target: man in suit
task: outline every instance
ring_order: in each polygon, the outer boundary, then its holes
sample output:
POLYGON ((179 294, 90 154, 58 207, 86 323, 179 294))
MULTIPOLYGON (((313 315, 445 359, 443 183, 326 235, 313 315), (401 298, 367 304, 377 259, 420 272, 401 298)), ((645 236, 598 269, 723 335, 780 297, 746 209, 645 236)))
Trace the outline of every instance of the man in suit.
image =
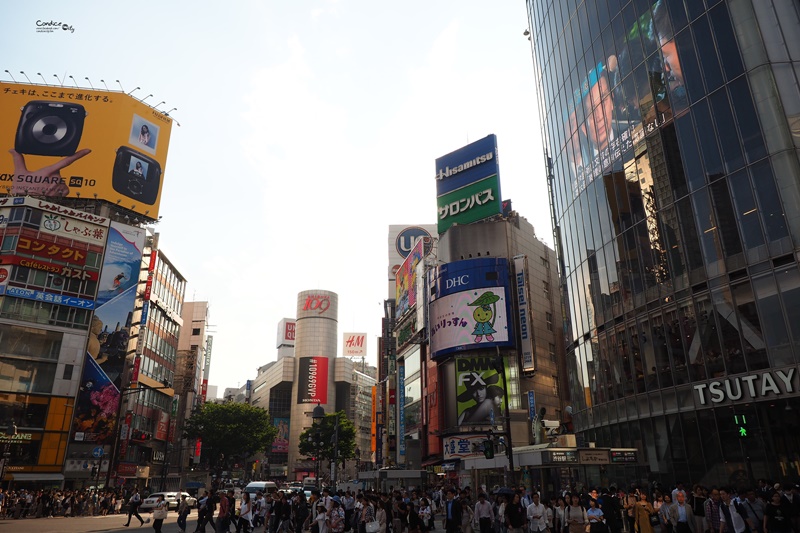
POLYGON ((446 533, 457 533, 461 531, 462 513, 462 509, 461 502, 455 498, 455 490, 450 487, 447 491, 446 501, 444 505, 444 523, 443 523, 446 533))
POLYGON ((686 497, 685 492, 681 491, 676 493, 676 500, 669 510, 669 516, 675 533, 701 533, 695 531, 695 522, 692 507, 686 504, 686 497))

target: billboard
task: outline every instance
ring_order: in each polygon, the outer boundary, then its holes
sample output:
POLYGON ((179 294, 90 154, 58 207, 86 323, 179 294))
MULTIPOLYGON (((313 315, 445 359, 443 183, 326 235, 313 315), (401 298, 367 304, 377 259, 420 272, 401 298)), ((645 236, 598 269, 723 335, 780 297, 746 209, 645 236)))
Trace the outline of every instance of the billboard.
POLYGON ((520 345, 520 349, 523 371, 531 371, 535 370, 534 352, 534 339, 530 316, 531 312, 529 288, 527 276, 528 268, 527 257, 524 255, 514 257, 514 279, 515 299, 517 303, 517 310, 519 326, 520 345))
POLYGON ((487 438, 486 434, 477 434, 473 435, 460 435, 445 438, 443 444, 443 461, 471 458, 484 457, 483 450, 484 442, 487 438))
POLYGON ((437 197, 456 190, 487 177, 499 174, 497 152, 497 142, 495 134, 491 134, 486 137, 469 144, 446 155, 436 159, 437 197))
POLYGON ((493 366, 495 357, 455 358, 456 373, 457 425, 490 425, 494 426, 502 424, 502 414, 505 403, 505 392, 502 386, 502 377, 493 366))
POLYGON ((75 417, 73 421, 73 441, 93 443, 100 445, 113 444, 115 437, 115 430, 116 416, 121 396, 120 391, 109 378, 92 356, 86 352, 83 372, 75 407, 75 417))
POLYGON ((272 453, 288 453, 289 449, 289 438, 290 418, 274 418, 273 423, 278 431, 275 440, 273 441, 271 449, 272 453))
POLYGON ((424 244, 424 255, 430 253, 435 246, 437 231, 436 225, 390 225, 388 237, 388 275, 389 289, 387 298, 396 298, 396 273, 405 259, 420 239, 424 244))
POLYGON ((494 175, 445 194, 437 198, 438 223, 437 228, 440 235, 454 224, 467 224, 488 218, 502 213, 500 198, 500 188, 498 175, 494 175))
POLYGON ((296 322, 294 319, 287 318, 283 318, 278 325, 277 341, 276 348, 280 348, 282 346, 294 346, 295 342, 296 322))
POLYGON ((301 357, 299 360, 299 378, 297 400, 297 404, 309 403, 328 404, 328 380, 329 360, 327 357, 317 356, 315 357, 301 357))
POLYGON ((345 332, 343 335, 343 343, 342 356, 349 357, 366 357, 367 353, 366 339, 367 333, 361 333, 345 332))
POLYGON ((429 331, 431 358, 458 351, 514 345, 513 321, 509 320, 510 312, 508 260, 502 258, 480 258, 454 262, 439 266, 429 271, 429 284, 431 295, 429 310, 429 331))
POLYGON ((0 131, 0 174, 7 191, 14 194, 51 197, 94 198, 109 201, 153 219, 157 219, 172 122, 171 118, 136 99, 120 92, 0 82, 0 115, 6 118, 0 131))
POLYGON ((424 240, 419 240, 402 264, 396 275, 396 290, 395 294, 396 306, 395 317, 401 317, 408 311, 416 308, 417 300, 417 281, 416 276, 417 270, 417 266, 422 260, 424 256, 424 240))

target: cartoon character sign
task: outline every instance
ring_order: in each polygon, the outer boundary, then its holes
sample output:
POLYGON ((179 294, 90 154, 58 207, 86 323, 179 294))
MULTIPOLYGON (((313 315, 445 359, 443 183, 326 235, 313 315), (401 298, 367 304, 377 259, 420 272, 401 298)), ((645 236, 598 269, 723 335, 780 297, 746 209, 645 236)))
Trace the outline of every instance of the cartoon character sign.
POLYGON ((497 331, 493 328, 496 314, 496 303, 501 297, 491 292, 484 292, 480 297, 467 305, 475 307, 473 313, 473 317, 475 321, 475 327, 472 334, 475 336, 475 343, 479 343, 485 335, 488 342, 492 342, 494 338, 493 334, 497 331))

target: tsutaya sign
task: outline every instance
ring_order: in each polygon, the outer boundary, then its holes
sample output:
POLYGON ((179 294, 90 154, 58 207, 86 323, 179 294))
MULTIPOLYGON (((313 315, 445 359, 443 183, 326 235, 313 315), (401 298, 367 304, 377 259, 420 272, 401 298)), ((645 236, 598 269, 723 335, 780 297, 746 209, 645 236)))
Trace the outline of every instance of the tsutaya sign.
POLYGON ((699 397, 700 405, 705 405, 709 402, 716 404, 727 400, 756 399, 768 396, 794 392, 798 390, 797 379, 798 373, 796 367, 783 370, 766 371, 762 373, 724 379, 696 385, 693 387, 699 397))

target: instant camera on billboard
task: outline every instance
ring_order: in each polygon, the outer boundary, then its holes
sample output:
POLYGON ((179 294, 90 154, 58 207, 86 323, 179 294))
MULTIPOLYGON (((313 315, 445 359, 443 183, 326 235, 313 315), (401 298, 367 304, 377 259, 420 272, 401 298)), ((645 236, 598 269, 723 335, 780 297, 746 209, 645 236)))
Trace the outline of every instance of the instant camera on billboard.
POLYGON ((456 379, 457 425, 490 425, 494 426, 502 424, 502 414, 505 404, 505 395, 502 386, 502 376, 494 367, 495 357, 457 357, 455 361, 456 365, 456 379))
POLYGON ((290 418, 274 418, 273 423, 278 430, 275 440, 273 441, 271 449, 272 453, 287 453, 289 450, 289 436, 290 418))
POLYGON ((126 94, 117 92, 0 82, 0 115, 6 118, 0 131, 0 187, 13 194, 51 197, 96 198, 112 202, 152 219, 157 219, 172 121, 170 117, 126 94))
POLYGON ((396 274, 396 316, 401 317, 408 311, 416 308, 417 302, 417 282, 416 278, 417 266, 422 260, 424 256, 424 240, 419 240, 404 261, 396 274))
POLYGON ((459 261, 439 266, 429 272, 429 285, 431 292, 429 311, 429 330, 431 357, 437 357, 457 351, 514 345, 513 321, 509 319, 509 269, 508 260, 504 258, 482 258, 459 261))

